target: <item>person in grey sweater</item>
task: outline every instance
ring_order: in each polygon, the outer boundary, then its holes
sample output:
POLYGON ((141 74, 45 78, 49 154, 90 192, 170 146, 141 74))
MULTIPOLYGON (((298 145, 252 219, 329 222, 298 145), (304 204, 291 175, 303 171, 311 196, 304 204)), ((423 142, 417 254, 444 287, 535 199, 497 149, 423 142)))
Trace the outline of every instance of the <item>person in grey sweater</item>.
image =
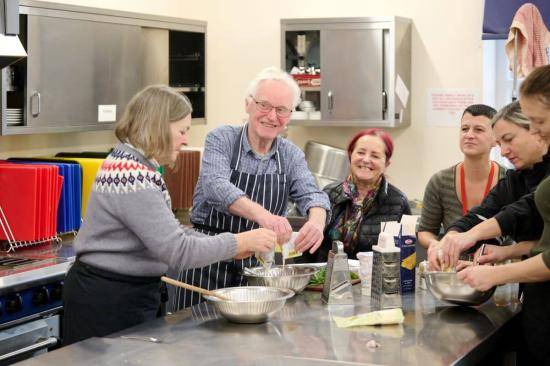
POLYGON ((232 258, 243 259, 254 253, 272 251, 276 241, 276 234, 268 229, 260 229, 238 234, 226 233, 216 236, 207 236, 182 227, 172 212, 170 197, 162 176, 158 171, 159 165, 174 163, 182 146, 187 144, 187 136, 191 121, 191 106, 188 98, 165 86, 150 86, 135 95, 128 105, 116 128, 117 138, 121 141, 104 161, 95 179, 83 224, 74 242, 77 259, 67 275, 64 290, 64 345, 95 336, 104 336, 155 317, 161 301, 161 277, 171 265, 192 268, 232 258))

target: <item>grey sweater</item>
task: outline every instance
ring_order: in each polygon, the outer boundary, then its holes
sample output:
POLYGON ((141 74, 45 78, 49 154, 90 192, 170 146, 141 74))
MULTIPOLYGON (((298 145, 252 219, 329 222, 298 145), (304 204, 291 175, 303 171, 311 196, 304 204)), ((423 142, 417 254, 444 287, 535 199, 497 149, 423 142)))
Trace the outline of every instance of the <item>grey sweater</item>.
POLYGON ((86 215, 81 228, 74 242, 75 251, 82 262, 117 273, 134 276, 159 276, 165 273, 168 267, 189 268, 202 267, 218 261, 230 259, 235 256, 237 244, 234 235, 229 233, 213 236, 205 236, 190 229, 183 228, 172 212, 170 197, 163 179, 156 166, 139 152, 128 145, 118 144, 103 163, 96 177, 87 207, 86 215))

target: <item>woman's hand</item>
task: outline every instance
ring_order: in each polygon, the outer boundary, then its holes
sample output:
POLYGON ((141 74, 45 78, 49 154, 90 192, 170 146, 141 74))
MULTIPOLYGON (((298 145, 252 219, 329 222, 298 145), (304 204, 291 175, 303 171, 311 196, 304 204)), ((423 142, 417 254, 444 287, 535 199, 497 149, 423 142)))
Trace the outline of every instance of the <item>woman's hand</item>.
POLYGON ((314 253, 318 249, 322 242, 323 236, 324 224, 320 224, 309 219, 302 227, 297 235, 294 243, 297 251, 304 252, 309 249, 310 253, 314 253))
POLYGON ((473 262, 471 261, 463 260, 459 260, 456 265, 456 270, 457 272, 462 270, 473 265, 473 262))
MULTIPOLYGON (((483 264, 500 262, 506 260, 510 258, 510 246, 501 246, 486 244, 485 246, 484 253, 478 257, 478 264, 483 264)), ((475 255, 479 255, 479 248, 475 255)))
POLYGON ((441 243, 440 242, 436 240, 432 240, 429 244, 427 252, 429 266, 429 270, 432 271, 439 271, 441 270, 440 261, 438 255, 438 254, 443 252, 439 250, 442 248, 441 247, 441 243))
POLYGON ((461 253, 475 244, 476 240, 469 232, 460 233, 452 232, 454 233, 449 233, 441 240, 437 255, 440 267, 443 269, 455 267, 461 253))
POLYGON ((277 242, 281 245, 288 242, 291 236, 292 232, 292 228, 289 222, 286 217, 279 216, 271 214, 270 212, 266 211, 264 215, 258 220, 258 224, 263 228, 269 229, 273 231, 277 236, 277 242))
POLYGON ((235 235, 237 243, 237 252, 234 258, 237 259, 242 259, 250 256, 257 252, 269 252, 274 250, 277 239, 277 235, 272 230, 261 228, 245 232, 243 232, 235 235))
POLYGON ((465 283, 479 291, 484 291, 489 289, 498 284, 495 278, 496 267, 492 266, 470 266, 457 273, 457 278, 461 280, 465 283))

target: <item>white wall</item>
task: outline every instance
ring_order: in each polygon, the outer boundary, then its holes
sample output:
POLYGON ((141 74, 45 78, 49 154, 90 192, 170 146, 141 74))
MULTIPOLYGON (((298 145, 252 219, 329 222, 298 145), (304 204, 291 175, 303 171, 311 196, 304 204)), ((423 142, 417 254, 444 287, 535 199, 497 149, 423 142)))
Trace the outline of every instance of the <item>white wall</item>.
MULTIPOLYGON (((463 88, 482 92, 482 50, 481 33, 483 2, 476 0, 342 0, 338 1, 308 0, 295 1, 287 0, 264 1, 252 0, 220 0, 200 1, 178 0, 62 0, 63 3, 204 20, 208 22, 207 52, 208 126, 193 126, 191 145, 201 146, 208 131, 221 124, 242 122, 244 116, 244 90, 248 82, 258 71, 267 66, 280 64, 280 18, 351 17, 395 15, 412 18, 412 80, 410 102, 412 110, 412 123, 410 127, 390 131, 395 140, 396 147, 393 160, 388 173, 391 181, 400 188, 411 198, 422 198, 425 183, 433 173, 458 161, 461 157, 458 147, 458 128, 426 127, 427 91, 432 88, 463 88)), ((0 157, 26 154, 32 155, 63 150, 96 150, 111 146, 115 140, 110 132, 0 137, 0 157)), ((339 128, 291 127, 288 136, 302 148, 308 139, 343 147, 357 128, 339 128)))

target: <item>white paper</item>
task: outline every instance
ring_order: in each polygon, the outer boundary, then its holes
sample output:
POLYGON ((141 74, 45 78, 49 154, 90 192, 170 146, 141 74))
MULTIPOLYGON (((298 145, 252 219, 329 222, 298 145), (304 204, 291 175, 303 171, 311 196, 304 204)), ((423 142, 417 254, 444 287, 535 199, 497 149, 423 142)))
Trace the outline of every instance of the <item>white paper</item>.
POLYGON ((116 105, 98 105, 98 122, 116 122, 116 105))
POLYGON ((402 235, 409 235, 414 236, 416 232, 416 224, 419 217, 418 215, 402 215, 401 221, 402 227, 402 235))
POLYGON ((461 89, 432 89, 428 91, 427 103, 428 101, 427 116, 427 125, 437 126, 456 127, 460 125, 460 120, 464 109, 470 105, 480 102, 480 93, 477 91, 461 89))
POLYGON ((407 87, 399 75, 398 73, 396 77, 395 92, 404 108, 406 108, 407 107, 408 99, 410 93, 407 87))
POLYGON ((384 228, 384 232, 388 233, 395 237, 398 236, 401 230, 401 224, 396 221, 388 221, 390 222, 386 222, 384 228))
POLYGON ((302 253, 295 250, 295 240, 298 235, 298 232, 292 232, 291 237, 288 242, 282 245, 282 254, 284 259, 289 258, 297 257, 302 255, 302 253))

